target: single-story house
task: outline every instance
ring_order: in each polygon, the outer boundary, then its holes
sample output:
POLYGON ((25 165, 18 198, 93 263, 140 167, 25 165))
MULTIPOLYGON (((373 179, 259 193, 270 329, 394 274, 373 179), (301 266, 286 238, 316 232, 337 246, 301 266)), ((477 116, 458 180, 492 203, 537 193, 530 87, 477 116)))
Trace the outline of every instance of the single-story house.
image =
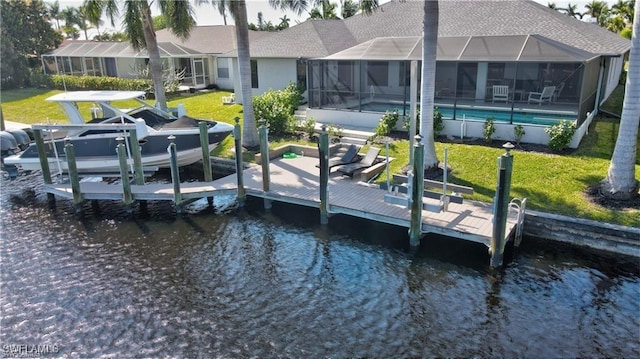
MULTIPOLYGON (((594 24, 583 22, 530 0, 496 0, 492 1, 440 1, 440 9, 435 91, 436 105, 446 121, 444 134, 467 137, 482 137, 482 125, 488 117, 496 121, 496 139, 513 140, 515 125, 525 126, 524 142, 547 143, 548 137, 542 129, 562 119, 573 121, 580 127, 571 145, 576 147, 597 110, 597 105, 606 99, 617 85, 630 45, 629 41, 594 24)), ((422 2, 392 0, 370 15, 357 15, 344 20, 309 20, 276 33, 250 32, 250 45, 253 94, 260 94, 271 88, 282 89, 291 81, 304 84, 307 89, 307 117, 323 123, 374 128, 384 111, 394 110, 407 117, 417 100, 410 98, 411 84, 419 80, 421 75, 411 76, 411 65, 421 61, 423 11, 422 2)), ((180 45, 192 51, 183 58, 195 59, 204 54, 204 84, 235 90, 237 101, 242 103, 235 49, 235 29, 231 26, 196 27, 189 40, 182 43, 165 30, 158 32, 158 40, 180 45)))

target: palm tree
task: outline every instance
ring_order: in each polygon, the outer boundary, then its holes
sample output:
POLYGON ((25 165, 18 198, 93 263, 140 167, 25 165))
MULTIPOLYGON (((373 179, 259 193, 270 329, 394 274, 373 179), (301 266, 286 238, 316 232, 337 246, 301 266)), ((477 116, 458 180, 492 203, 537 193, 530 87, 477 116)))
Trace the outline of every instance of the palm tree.
POLYGON ((310 14, 310 18, 315 19, 337 19, 338 17, 336 13, 336 8, 337 4, 332 3, 328 0, 316 0, 316 6, 311 10, 310 14))
POLYGON ((439 22, 439 5, 437 1, 424 0, 423 37, 423 45, 421 79, 420 118, 420 133, 423 138, 425 148, 424 153, 424 169, 437 168, 438 162, 435 146, 433 126, 434 122, 433 116, 434 108, 435 77, 436 65, 437 41, 439 22))
POLYGON ((619 15, 623 19, 626 24, 630 24, 634 22, 634 8, 635 2, 634 0, 628 1, 623 0, 619 0, 611 6, 611 12, 616 15, 619 15))
POLYGON ((599 26, 604 26, 604 25, 608 11, 609 11, 607 3, 605 1, 597 0, 593 0, 584 6, 587 11, 582 15, 588 15, 596 20, 599 26))
POLYGON ((289 24, 290 20, 287 16, 288 15, 284 15, 281 19, 280 17, 280 23, 277 27, 278 30, 282 30, 288 28, 289 28, 289 24))
MULTIPOLYGON (((154 87, 154 92, 157 106, 162 109, 167 110, 165 90, 162 75, 162 68, 156 36, 153 26, 153 20, 148 0, 129 0, 124 2, 124 18, 125 32, 129 38, 132 47, 138 50, 146 48, 149 58, 149 65, 154 87)), ((168 28, 178 37, 186 39, 195 23, 190 5, 187 1, 180 1, 161 0, 159 4, 161 14, 165 15, 168 28)), ((118 18, 119 10, 116 0, 86 0, 85 4, 88 8, 87 13, 93 16, 106 12, 111 21, 112 26, 116 24, 114 19, 118 18)))
MULTIPOLYGON (((83 5, 78 8, 77 15, 76 24, 78 25, 79 29, 83 31, 85 36, 85 39, 89 41, 88 36, 87 30, 91 28, 91 23, 94 21, 90 21, 88 16, 89 16, 86 6, 83 5)), ((99 18, 97 22, 99 22, 99 18)))
POLYGON ((619 130, 607 177, 601 184, 601 192, 608 197, 618 199, 630 199, 638 195, 639 183, 635 176, 635 164, 637 156, 637 144, 638 128, 640 124, 640 28, 637 2, 633 23, 633 29, 629 59, 628 72, 619 130))
POLYGON ((547 4, 548 8, 556 10, 560 10, 559 9, 556 3, 555 2, 551 2, 547 4))
POLYGON ((61 16, 65 23, 63 29, 68 38, 76 39, 77 29, 75 29, 75 26, 78 22, 78 9, 74 7, 67 7, 60 12, 60 17, 61 16))
POLYGON ((355 15, 357 12, 359 8, 358 3, 357 3, 353 0, 341 0, 341 15, 343 19, 345 19, 355 15))
POLYGON ((581 19, 583 18, 583 14, 577 11, 577 9, 578 5, 574 4, 568 3, 566 8, 563 9, 567 15, 572 17, 581 19))
POLYGON ((58 0, 56 0, 56 1, 52 3, 48 3, 49 15, 50 13, 51 18, 55 19, 56 23, 56 27, 59 31, 60 29, 60 25, 59 21, 61 18, 60 8, 58 0))

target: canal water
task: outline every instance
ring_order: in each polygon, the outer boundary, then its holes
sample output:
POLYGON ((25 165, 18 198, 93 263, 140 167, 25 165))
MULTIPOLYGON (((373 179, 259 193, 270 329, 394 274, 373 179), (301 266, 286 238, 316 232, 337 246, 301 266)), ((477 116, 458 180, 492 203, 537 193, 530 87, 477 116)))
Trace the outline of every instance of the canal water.
POLYGON ((44 357, 305 357, 640 357, 640 266, 636 259, 621 259, 526 237, 518 254, 503 271, 491 272, 485 247, 430 236, 416 254, 406 250, 407 230, 339 216, 332 217, 328 226, 320 226, 318 210, 277 204, 269 211, 263 210, 261 201, 250 201, 245 208, 236 209, 233 198, 216 198, 213 211, 200 201, 187 208, 191 214, 178 218, 169 203, 151 202, 147 213, 128 220, 119 202, 103 202, 99 209, 86 205, 84 218, 75 217, 70 201, 58 199, 55 210, 48 209, 38 176, 23 176, 14 181, 2 180, 0 265, 1 273, 0 301, 1 315, 0 343, 5 358, 32 350, 44 357))

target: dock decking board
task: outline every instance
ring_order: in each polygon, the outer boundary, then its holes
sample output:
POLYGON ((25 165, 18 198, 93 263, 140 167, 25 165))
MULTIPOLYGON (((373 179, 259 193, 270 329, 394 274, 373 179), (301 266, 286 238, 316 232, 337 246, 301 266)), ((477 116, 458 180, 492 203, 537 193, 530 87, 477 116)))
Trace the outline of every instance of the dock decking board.
MULTIPOLYGON (((247 195, 317 208, 320 204, 319 184, 319 168, 315 167, 319 158, 309 157, 299 157, 291 159, 272 159, 270 163, 270 184, 268 192, 263 191, 262 174, 262 166, 252 166, 243 171, 244 186, 247 195)), ((360 184, 334 170, 330 172, 328 188, 328 209, 330 214, 344 214, 406 227, 410 226, 410 209, 404 206, 386 203, 384 198, 387 191, 371 186, 360 184)), ((489 245, 493 229, 493 219, 492 208, 490 204, 466 200, 463 204, 450 203, 447 212, 422 211, 422 231, 446 235, 489 245)), ((182 198, 188 199, 209 197, 222 194, 235 194, 237 190, 237 176, 233 174, 223 178, 208 182, 186 182, 180 184, 182 198)), ((137 200, 173 200, 173 185, 169 183, 152 183, 141 186, 131 185, 133 197, 137 200)), ((100 182, 82 182, 80 186, 84 199, 122 199, 122 186, 118 184, 108 184, 100 182)), ((45 185, 46 191, 67 198, 72 197, 71 185, 67 184, 45 185)), ((514 211, 510 211, 505 234, 510 237, 516 226, 516 216, 514 211)), ((425 202, 437 206, 440 201, 424 197, 425 202)))

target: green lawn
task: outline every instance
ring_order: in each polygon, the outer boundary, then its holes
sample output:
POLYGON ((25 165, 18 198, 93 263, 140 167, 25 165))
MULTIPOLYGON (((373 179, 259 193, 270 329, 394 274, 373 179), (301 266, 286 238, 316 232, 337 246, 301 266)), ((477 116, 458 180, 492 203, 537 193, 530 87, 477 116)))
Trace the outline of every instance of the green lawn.
MULTIPOLYGON (((514 166, 511 197, 528 197, 528 208, 606 222, 640 227, 640 209, 621 211, 611 210, 589 203, 583 192, 588 186, 596 184, 606 176, 618 129, 619 120, 600 116, 595 122, 577 150, 568 155, 554 155, 514 150, 514 166)), ((496 158, 505 151, 497 148, 474 145, 436 142, 439 160, 443 159, 444 147, 448 148, 450 166, 454 169, 449 179, 454 183, 474 187, 475 193, 470 199, 491 202, 494 194, 496 178, 496 158)), ((26 89, 28 90, 2 91, 1 96, 3 113, 6 120, 33 124, 45 122, 48 117, 51 122, 63 122, 64 116, 56 105, 44 102, 45 98, 61 91, 26 89)), ((221 96, 228 96, 230 92, 217 91, 207 93, 170 97, 169 107, 183 102, 190 116, 233 123, 236 116, 242 119, 242 107, 238 105, 222 105, 221 96)), ((408 161, 409 141, 396 141, 390 145, 390 155, 396 158, 391 167, 391 173, 398 173, 408 161)), ((213 153, 218 156, 232 157, 233 138, 229 137, 213 153)), ((270 148, 276 147, 284 143, 301 142, 297 140, 271 138, 270 148)), ((243 155, 244 160, 251 160, 254 154, 248 152, 243 155)), ((636 163, 636 174, 640 173, 640 158, 636 163)), ((621 103, 619 92, 614 95, 614 101, 621 103)), ((620 113, 613 105, 609 110, 620 113)), ((386 181, 383 175, 378 181, 386 181)))

